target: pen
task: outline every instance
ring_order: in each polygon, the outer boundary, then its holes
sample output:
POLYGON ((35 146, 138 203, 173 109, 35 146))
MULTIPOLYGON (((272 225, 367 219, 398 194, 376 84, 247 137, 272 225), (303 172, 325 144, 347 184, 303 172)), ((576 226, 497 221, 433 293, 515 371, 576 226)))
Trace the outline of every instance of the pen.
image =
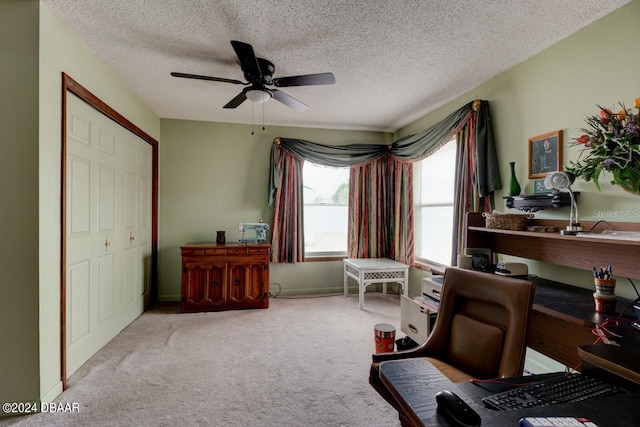
POLYGON ((598 278, 598 271, 597 273, 596 268, 594 265, 593 270, 593 274, 594 278, 598 278))

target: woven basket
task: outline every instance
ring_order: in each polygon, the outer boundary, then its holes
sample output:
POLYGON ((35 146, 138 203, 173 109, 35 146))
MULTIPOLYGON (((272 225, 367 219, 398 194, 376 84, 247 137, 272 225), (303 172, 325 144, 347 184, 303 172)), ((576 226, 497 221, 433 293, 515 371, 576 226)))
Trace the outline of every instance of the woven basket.
POLYGON ((533 214, 511 214, 491 213, 485 212, 481 214, 485 217, 486 228, 495 229, 518 230, 525 230, 526 220, 533 218, 533 214))

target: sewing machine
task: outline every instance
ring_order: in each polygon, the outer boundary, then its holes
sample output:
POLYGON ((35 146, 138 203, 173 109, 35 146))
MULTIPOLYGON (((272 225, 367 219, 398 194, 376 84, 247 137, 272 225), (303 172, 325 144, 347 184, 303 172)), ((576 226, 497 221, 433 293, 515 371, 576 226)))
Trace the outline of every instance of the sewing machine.
POLYGON ((265 223, 238 223, 238 229, 242 234, 239 240, 240 242, 257 243, 266 241, 266 234, 269 229, 269 225, 265 223), (246 232, 253 230, 255 235, 254 237, 244 237, 246 232))

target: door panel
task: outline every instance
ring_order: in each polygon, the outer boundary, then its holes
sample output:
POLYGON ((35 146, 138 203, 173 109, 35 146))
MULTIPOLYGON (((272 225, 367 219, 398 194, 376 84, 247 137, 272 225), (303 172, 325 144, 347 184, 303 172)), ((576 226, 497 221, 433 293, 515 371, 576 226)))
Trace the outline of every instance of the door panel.
POLYGON ((88 236, 90 229, 90 203, 91 165, 88 159, 77 157, 70 157, 68 164, 69 175, 68 178, 68 192, 71 196, 69 199, 68 215, 67 219, 68 223, 67 229, 73 237, 80 235, 88 236))
POLYGON ((66 285, 67 289, 66 314, 67 340, 66 344, 67 378, 72 373, 143 311, 143 294, 149 287, 150 267, 145 267, 145 257, 151 257, 151 237, 139 238, 138 226, 143 223, 150 234, 151 201, 140 202, 140 196, 151 197, 151 171, 143 167, 141 157, 151 146, 70 93, 67 93, 67 188, 66 285))
POLYGON ((113 233, 115 226, 115 168, 105 165, 97 165, 98 171, 97 176, 98 180, 97 187, 97 204, 98 208, 97 212, 98 216, 97 220, 98 226, 98 231, 103 233, 108 232, 113 233))
POLYGON ((102 324, 113 317, 115 310, 115 289, 114 285, 115 263, 113 254, 108 254, 105 256, 97 257, 96 259, 98 286, 98 323, 102 324))

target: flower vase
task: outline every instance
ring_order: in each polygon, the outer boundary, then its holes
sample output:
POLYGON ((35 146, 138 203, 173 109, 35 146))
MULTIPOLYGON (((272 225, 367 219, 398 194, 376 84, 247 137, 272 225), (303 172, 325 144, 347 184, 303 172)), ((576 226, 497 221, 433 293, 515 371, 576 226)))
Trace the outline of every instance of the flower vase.
POLYGON ((508 192, 509 196, 516 196, 520 195, 521 189, 521 188, 516 178, 515 171, 515 162, 510 162, 510 172, 511 174, 508 188, 508 192))

